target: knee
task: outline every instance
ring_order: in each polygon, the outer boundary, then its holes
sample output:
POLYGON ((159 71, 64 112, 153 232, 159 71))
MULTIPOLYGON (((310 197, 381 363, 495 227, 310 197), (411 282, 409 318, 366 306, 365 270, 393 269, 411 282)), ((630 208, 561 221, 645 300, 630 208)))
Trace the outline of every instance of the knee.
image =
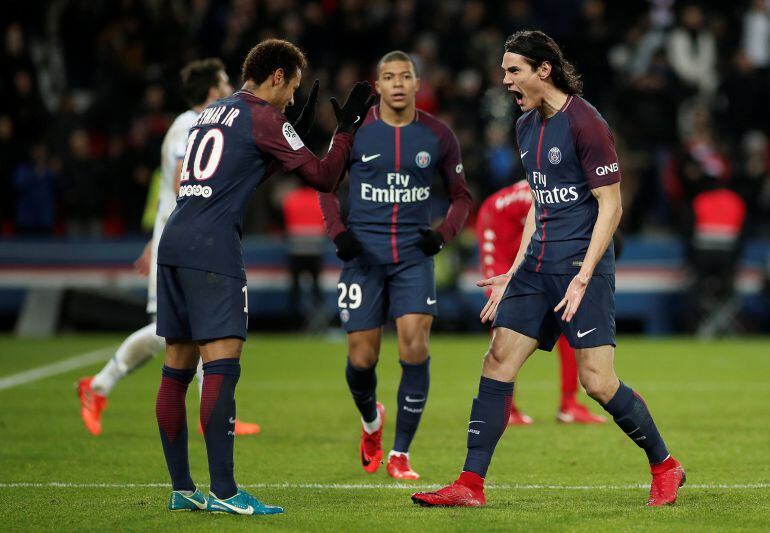
POLYGON ((587 394, 593 399, 603 405, 609 402, 617 391, 619 384, 618 380, 614 375, 610 376, 605 376, 595 372, 588 371, 580 373, 580 381, 587 394))
POLYGON ((488 377, 492 377, 499 380, 505 381, 509 381, 515 378, 513 371, 508 363, 508 357, 506 353, 493 343, 492 343, 485 355, 484 360, 484 370, 483 374, 488 377))
POLYGON ((403 340, 400 344, 400 358, 405 362, 412 364, 417 364, 426 360, 428 356, 429 346, 427 335, 415 335, 403 340))
POLYGON ((348 357, 352 365, 357 368, 364 369, 372 367, 377 363, 379 356, 379 347, 370 345, 371 344, 360 342, 350 342, 348 357))

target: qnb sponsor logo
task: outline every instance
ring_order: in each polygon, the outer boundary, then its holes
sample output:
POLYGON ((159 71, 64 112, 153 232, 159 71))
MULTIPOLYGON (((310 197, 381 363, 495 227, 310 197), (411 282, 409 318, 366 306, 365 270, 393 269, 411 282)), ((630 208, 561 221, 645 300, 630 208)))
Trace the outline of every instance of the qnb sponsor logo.
POLYGON ((188 196, 196 196, 205 198, 209 198, 212 194, 212 189, 210 186, 192 185, 182 185, 179 190, 179 196, 180 198, 188 196))
POLYGON ((393 185, 387 188, 378 188, 368 183, 361 183, 361 199, 367 201, 385 203, 408 203, 426 201, 430 196, 430 186, 420 187, 407 187, 397 188, 393 185))
POLYGON ((604 176, 619 171, 619 164, 616 162, 609 165, 604 165, 596 168, 595 173, 600 176, 604 176))
POLYGON ((564 187, 555 187, 550 190, 531 189, 534 197, 539 204, 556 204, 565 203, 577 200, 579 196, 575 185, 568 188, 564 187))

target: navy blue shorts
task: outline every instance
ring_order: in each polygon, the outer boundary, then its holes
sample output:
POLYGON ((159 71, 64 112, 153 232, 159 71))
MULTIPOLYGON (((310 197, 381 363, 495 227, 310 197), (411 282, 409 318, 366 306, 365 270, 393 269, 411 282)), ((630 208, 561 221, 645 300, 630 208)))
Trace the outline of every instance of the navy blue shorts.
POLYGON ((157 294, 157 334, 167 339, 185 341, 198 341, 231 337, 237 337, 245 340, 248 320, 248 306, 245 280, 220 274, 194 269, 162 265, 158 265, 157 294))
POLYGON ((579 308, 569 323, 562 320, 563 308, 555 314, 553 310, 563 298, 574 274, 556 275, 537 273, 520 268, 511 279, 499 305, 493 327, 504 327, 538 340, 540 349, 551 351, 558 337, 563 333, 571 346, 577 349, 610 345, 615 346, 615 303, 614 298, 615 284, 614 275, 594 275, 589 283, 579 308))
POLYGON ((394 318, 413 313, 436 315, 436 294, 433 257, 419 262, 378 265, 359 265, 357 261, 350 262, 343 268, 338 286, 338 308, 343 329, 348 333, 381 327, 388 321, 388 312, 394 318))

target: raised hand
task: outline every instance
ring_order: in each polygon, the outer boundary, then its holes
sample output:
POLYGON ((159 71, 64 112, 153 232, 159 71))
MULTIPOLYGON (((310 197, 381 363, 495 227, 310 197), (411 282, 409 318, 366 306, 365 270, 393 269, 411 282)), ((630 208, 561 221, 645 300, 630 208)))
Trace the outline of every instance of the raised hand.
POLYGON ((312 87, 307 100, 295 122, 293 123, 293 127, 297 134, 304 140, 311 130, 315 120, 315 111, 320 83, 318 79, 316 79, 312 87))
POLYGON ((330 100, 338 125, 337 130, 340 132, 351 133, 355 133, 362 124, 367 111, 375 101, 375 97, 371 90, 371 85, 366 81, 356 83, 351 90, 344 105, 341 106, 333 96, 330 100))

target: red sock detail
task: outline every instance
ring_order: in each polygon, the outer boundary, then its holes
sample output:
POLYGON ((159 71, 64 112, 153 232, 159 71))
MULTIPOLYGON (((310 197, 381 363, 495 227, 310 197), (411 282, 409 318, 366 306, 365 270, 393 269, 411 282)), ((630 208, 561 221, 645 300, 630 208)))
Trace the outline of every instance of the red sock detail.
POLYGON ((566 338, 563 335, 558 338, 557 345, 560 359, 561 369, 561 384, 562 404, 574 402, 578 386, 578 371, 575 356, 575 351, 569 344, 566 338))
POLYGON ((675 468, 681 464, 672 456, 670 456, 661 463, 653 464, 650 465, 651 472, 653 475, 661 473, 671 469, 675 468))
POLYGON ((218 399, 220 390, 224 377, 222 374, 210 374, 205 376, 202 389, 200 409, 200 422, 204 432, 206 428, 211 415, 218 399))
POLYGON ((169 443, 173 443, 184 425, 186 421, 186 416, 185 399, 187 388, 187 384, 166 376, 162 376, 161 381, 156 400, 156 417, 160 428, 164 433, 169 443))
POLYGON ((513 404, 513 395, 505 397, 503 417, 502 429, 501 436, 507 427, 513 404))
POLYGON ((484 478, 476 473, 468 471, 462 471, 457 481, 457 482, 474 490, 483 490, 484 486, 484 478))

